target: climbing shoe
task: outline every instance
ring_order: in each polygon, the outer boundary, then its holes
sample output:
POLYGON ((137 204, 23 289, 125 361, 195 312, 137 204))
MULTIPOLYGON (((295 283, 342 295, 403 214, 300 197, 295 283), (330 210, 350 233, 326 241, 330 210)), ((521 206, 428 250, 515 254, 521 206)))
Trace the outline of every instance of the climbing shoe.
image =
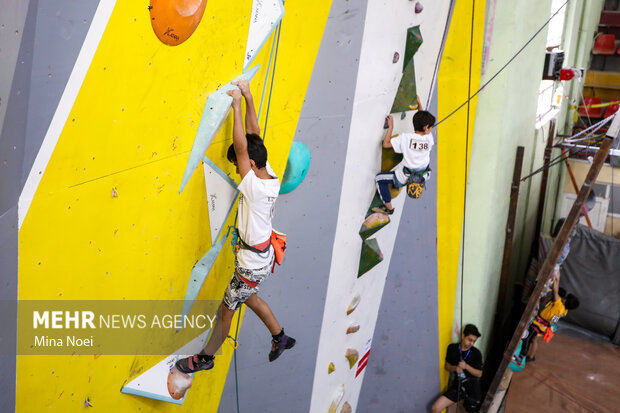
POLYGON ((373 207, 371 211, 387 215, 392 215, 394 211, 394 209, 389 209, 384 205, 383 205, 379 207, 373 207))
POLYGON ((196 372, 202 370, 207 370, 212 369, 214 365, 214 361, 212 357, 210 357, 197 354, 183 359, 178 360, 175 364, 178 370, 182 372, 187 374, 196 372))
POLYGON ((281 334, 283 335, 278 339, 274 338, 272 341, 272 345, 271 350, 269 354, 269 361, 271 362, 277 359, 283 352, 285 350, 291 349, 295 345, 296 341, 294 338, 290 337, 285 334, 281 334))

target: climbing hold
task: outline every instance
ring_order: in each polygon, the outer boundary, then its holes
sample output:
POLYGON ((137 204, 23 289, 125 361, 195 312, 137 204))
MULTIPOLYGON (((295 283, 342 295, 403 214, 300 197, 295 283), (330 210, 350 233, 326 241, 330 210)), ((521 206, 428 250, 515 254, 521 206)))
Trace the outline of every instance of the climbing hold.
POLYGON ((366 239, 387 225, 391 221, 388 215, 380 213, 371 213, 364 221, 359 231, 361 238, 365 240, 366 239))
POLYGON ((351 405, 347 402, 345 402, 342 407, 340 411, 340 413, 352 413, 352 409, 351 405))
POLYGON ((207 0, 151 0, 149 8, 152 28, 160 41, 167 45, 174 46, 181 44, 191 36, 200 22, 203 16, 207 0))
POLYGON ((351 334, 356 332, 359 331, 360 327, 360 324, 358 323, 351 323, 347 329, 346 334, 351 334))
POLYGON ((357 307, 359 303, 361 298, 359 294, 360 293, 355 293, 346 311, 347 315, 350 315, 357 307))
POLYGON ((359 358, 359 354, 357 350, 350 348, 346 350, 345 356, 348 360, 350 369, 353 368, 353 367, 358 360, 359 358))
POLYGON ((165 358, 143 372, 137 377, 132 377, 130 381, 121 388, 121 393, 134 395, 177 404, 183 404, 185 395, 192 383, 192 378, 193 374, 187 375, 181 372, 174 366, 177 360, 199 352, 205 345, 211 331, 209 328, 196 337, 188 343, 179 348, 170 355, 165 358))
POLYGON ((193 378, 187 374, 180 371, 175 364, 170 370, 167 380, 167 385, 168 391, 170 395, 174 400, 178 400, 185 396, 186 391, 192 386, 193 382, 193 378))
POLYGON ((399 59, 399 54, 398 52, 394 52, 393 59, 393 63, 397 63, 399 59))
MULTIPOLYGON (((410 103, 416 101, 416 95, 417 97, 414 62, 413 57, 423 42, 419 26, 415 26, 408 29, 407 34, 406 47, 403 65, 403 73, 400 81, 395 99, 392 107, 389 113, 396 113, 408 111, 410 103)), ((400 119, 403 119, 402 114, 400 119)))
POLYGON ((328 413, 334 413, 336 412, 338 407, 344 396, 344 384, 341 384, 334 392, 332 399, 332 401, 328 410, 328 413))
POLYGON ((358 271, 358 278, 367 272, 383 260, 383 255, 376 239, 371 239, 363 240, 358 271))
POLYGON ((401 120, 405 119, 406 115, 407 114, 403 111, 401 114, 400 118, 401 120))
POLYGON ((117 198, 119 196, 117 187, 116 186, 112 188, 112 197, 117 198))
MULTIPOLYGON (((205 104, 205 109, 202 115, 189 157, 179 191, 181 193, 198 165, 202 162, 205 152, 209 146, 213 138, 218 132, 224 121, 227 117, 232 103, 232 97, 226 94, 231 90, 238 88, 230 82, 209 95, 205 104)), ((258 70, 259 64, 233 81, 237 81, 242 79, 250 81, 258 70)))
POLYGON ((304 180, 309 168, 311 160, 311 156, 309 148, 303 142, 293 142, 289 154, 288 159, 281 186, 280 193, 284 194, 292 191, 304 180))
POLYGON ((333 362, 330 362, 328 366, 328 374, 330 374, 335 371, 335 366, 333 362))
POLYGON ((422 12, 423 10, 423 6, 418 0, 415 5, 415 13, 418 14, 422 12))
POLYGON ((247 40, 243 71, 245 72, 252 63, 254 59, 277 26, 280 22, 285 12, 282 0, 275 1, 252 1, 252 18, 250 22, 247 40))

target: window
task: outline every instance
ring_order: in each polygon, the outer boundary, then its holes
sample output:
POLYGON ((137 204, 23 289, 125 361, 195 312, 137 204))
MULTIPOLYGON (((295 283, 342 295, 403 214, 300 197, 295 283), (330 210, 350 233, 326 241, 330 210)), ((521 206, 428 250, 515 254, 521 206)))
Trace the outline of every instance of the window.
MULTIPOLYGON (((540 122, 546 115, 550 114, 554 107, 558 107, 560 102, 555 100, 561 87, 560 82, 556 82, 552 80, 542 80, 540 85, 537 109, 537 122, 540 122)), ((560 48, 561 44, 565 18, 566 6, 561 6, 567 2, 564 0, 552 0, 550 12, 550 16, 562 7, 556 16, 549 22, 547 40, 546 45, 547 49, 552 48, 560 48)))

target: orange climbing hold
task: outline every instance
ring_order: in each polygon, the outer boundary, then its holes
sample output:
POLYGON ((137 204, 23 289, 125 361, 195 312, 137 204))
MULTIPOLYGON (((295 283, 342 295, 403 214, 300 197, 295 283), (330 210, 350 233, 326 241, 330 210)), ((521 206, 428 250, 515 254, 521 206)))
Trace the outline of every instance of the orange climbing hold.
POLYGON ((208 0, 151 0, 149 6, 152 27, 159 40, 168 45, 175 46, 184 42, 194 33, 202 18, 208 0))

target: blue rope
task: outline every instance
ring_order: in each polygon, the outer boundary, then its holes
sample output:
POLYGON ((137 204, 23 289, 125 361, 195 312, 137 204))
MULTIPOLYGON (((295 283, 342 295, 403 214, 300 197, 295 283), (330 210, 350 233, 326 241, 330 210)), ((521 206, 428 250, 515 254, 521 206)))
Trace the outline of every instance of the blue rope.
POLYGON ((270 91, 268 101, 266 113, 266 117, 264 126, 263 131, 263 141, 265 141, 266 136, 268 119, 271 100, 273 88, 273 83, 275 75, 276 67, 280 36, 282 20, 281 20, 277 28, 277 45, 276 43, 274 62, 272 74, 270 91))
POLYGON ((242 306, 239 309, 237 322, 235 334, 235 345, 233 354, 234 358, 235 377, 236 397, 236 401, 237 413, 241 412, 240 411, 239 402, 239 387, 238 383, 237 362, 237 355, 236 357, 237 349, 237 341, 240 319, 241 310, 242 306))
POLYGON ((269 74, 271 66, 273 54, 276 43, 276 38, 274 35, 274 38, 272 42, 272 47, 270 55, 269 62, 267 70, 265 77, 263 90, 262 93, 261 98, 258 115, 258 119, 260 119, 266 89, 268 81, 269 74))

